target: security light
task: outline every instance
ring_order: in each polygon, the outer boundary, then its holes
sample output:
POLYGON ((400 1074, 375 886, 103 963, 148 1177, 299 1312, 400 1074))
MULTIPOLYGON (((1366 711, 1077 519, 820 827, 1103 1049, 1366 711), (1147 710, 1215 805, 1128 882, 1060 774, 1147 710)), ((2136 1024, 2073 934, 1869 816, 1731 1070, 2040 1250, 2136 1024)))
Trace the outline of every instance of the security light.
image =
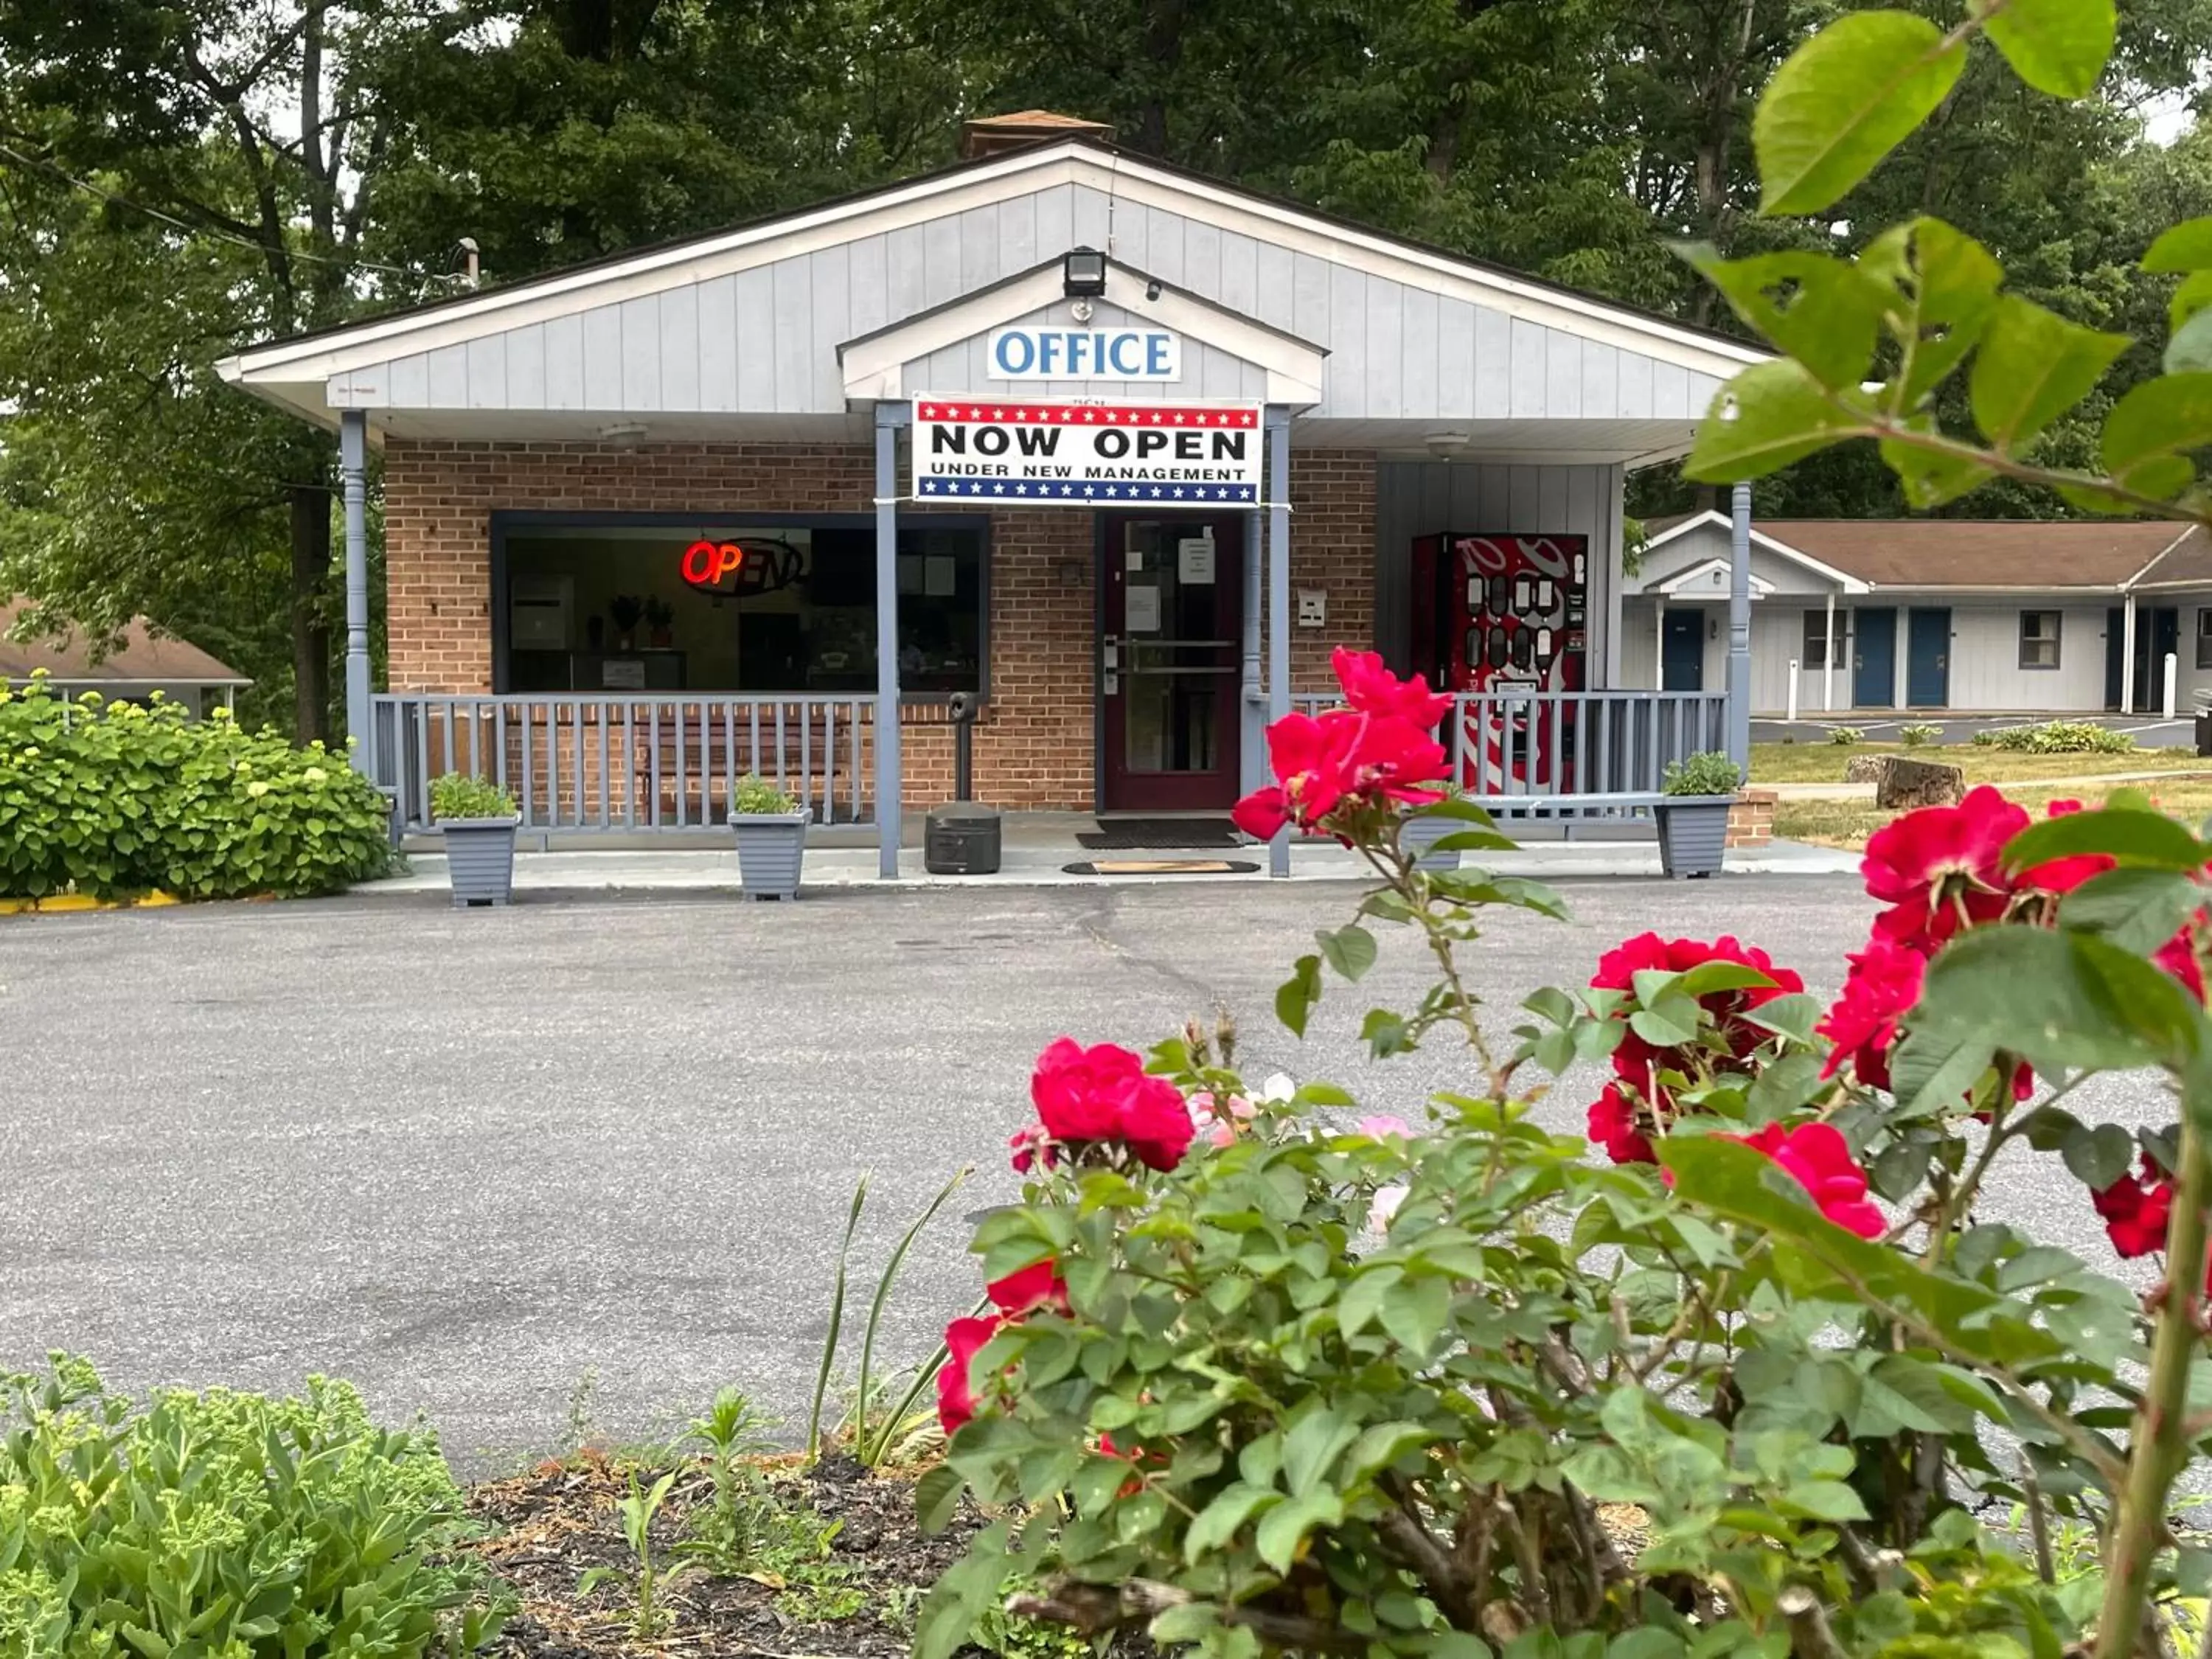
POLYGON ((1105 292, 1107 283, 1106 257, 1103 252, 1087 246, 1079 246, 1068 252, 1064 257, 1064 295, 1070 298, 1102 296, 1105 292))
POLYGON ((1425 446, 1431 454, 1441 459, 1451 459, 1466 450, 1470 442, 1470 436, 1466 432, 1447 430, 1431 433, 1425 439, 1425 446))

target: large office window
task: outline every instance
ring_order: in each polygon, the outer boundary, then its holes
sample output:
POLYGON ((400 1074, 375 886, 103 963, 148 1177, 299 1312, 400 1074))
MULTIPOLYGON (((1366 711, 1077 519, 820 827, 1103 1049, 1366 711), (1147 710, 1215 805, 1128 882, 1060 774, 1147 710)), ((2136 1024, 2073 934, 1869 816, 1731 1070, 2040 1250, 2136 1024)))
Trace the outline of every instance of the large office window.
MULTIPOLYGON (((877 688, 875 535, 872 520, 861 517, 701 519, 585 514, 558 519, 519 514, 496 523, 495 600, 504 621, 496 684, 511 692, 678 691, 844 695, 871 693, 877 688)), ((897 536, 897 598, 902 694, 926 696, 987 689, 988 520, 948 515, 902 525, 897 536)))
POLYGON ((2022 611, 2020 614, 2019 666, 2023 669, 2057 669, 2060 665, 2062 613, 2056 611, 2022 611))
POLYGON ((2212 669, 2212 608, 2199 608, 2197 611, 2195 658, 2196 665, 2199 670, 2212 669))

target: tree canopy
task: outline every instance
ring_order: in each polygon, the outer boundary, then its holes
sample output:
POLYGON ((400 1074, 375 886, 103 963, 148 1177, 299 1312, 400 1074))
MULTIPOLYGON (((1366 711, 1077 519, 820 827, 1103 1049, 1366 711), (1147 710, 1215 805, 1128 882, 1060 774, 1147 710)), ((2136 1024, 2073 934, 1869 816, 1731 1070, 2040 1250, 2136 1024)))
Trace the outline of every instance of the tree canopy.
MULTIPOLYGON (((2022 293, 2081 323, 2154 333, 2164 293, 2134 266, 2157 227, 2212 208, 2212 146, 2192 133, 2163 148, 2145 137, 2146 106, 2182 107, 2212 45, 2212 0, 2148 0, 2130 8, 2101 96, 2074 104, 2039 98, 1980 62, 1893 162, 1816 219, 1759 220, 1748 131, 1758 94, 1789 51, 1852 0, 7 0, 0 3, 0 583, 101 632, 139 612, 233 659, 259 682, 256 708, 307 734, 328 732, 337 587, 331 568, 332 445, 218 385, 210 365, 240 345, 449 292, 469 238, 493 283, 744 220, 943 165, 966 118, 1037 106, 1109 122, 1133 149, 1596 293, 1719 326, 1735 325, 1671 245, 1701 240, 1735 256, 1777 246, 1851 247, 1859 228, 1935 213, 1994 250, 2022 293)), ((1867 455, 1823 456, 1760 484, 1762 511, 1878 515, 1902 508, 1894 482, 1867 455)), ((2041 493, 1993 483, 1946 510, 1983 515, 2063 512, 2041 493)), ((1670 469, 1638 476, 1637 501, 1653 511, 1692 499, 1670 469)), ((2103 406, 2080 410, 2047 440, 2062 459, 2094 432, 2103 406)), ((2112 394, 2155 366, 2125 362, 2112 394)))

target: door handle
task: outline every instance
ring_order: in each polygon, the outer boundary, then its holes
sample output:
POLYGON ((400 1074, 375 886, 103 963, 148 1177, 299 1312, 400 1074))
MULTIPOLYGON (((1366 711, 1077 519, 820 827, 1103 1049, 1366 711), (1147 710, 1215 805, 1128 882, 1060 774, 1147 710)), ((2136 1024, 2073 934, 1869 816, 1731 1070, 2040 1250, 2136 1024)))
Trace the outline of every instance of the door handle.
POLYGON ((1935 659, 1935 666, 1939 669, 1946 668, 1948 661, 1947 655, 1939 653, 1935 659))

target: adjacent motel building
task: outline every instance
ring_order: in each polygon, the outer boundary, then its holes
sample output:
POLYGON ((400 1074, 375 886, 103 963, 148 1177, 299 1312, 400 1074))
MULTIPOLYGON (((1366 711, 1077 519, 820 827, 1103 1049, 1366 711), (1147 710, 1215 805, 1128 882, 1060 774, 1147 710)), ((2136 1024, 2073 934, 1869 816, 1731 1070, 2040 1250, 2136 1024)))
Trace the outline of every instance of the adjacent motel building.
POLYGON ((1646 805, 1666 759, 1722 740, 1720 689, 1661 690, 1622 629, 1623 478, 1631 469, 1683 454, 1720 384, 1759 354, 1739 342, 1376 233, 1118 150, 1090 125, 1036 112, 971 127, 969 161, 938 173, 787 216, 246 351, 221 366, 233 384, 341 434, 349 514, 349 720, 369 767, 419 823, 428 777, 457 768, 505 776, 537 829, 687 831, 719 821, 732 776, 754 769, 791 781, 824 823, 890 823, 951 794, 950 694, 979 693, 975 796, 1002 808, 1152 812, 1224 810, 1261 769, 1269 715, 1326 697, 1332 646, 1371 646, 1462 694, 1455 737, 1469 789, 1619 812, 1646 805), (381 453, 389 684, 369 684, 364 504, 371 451, 381 453))

